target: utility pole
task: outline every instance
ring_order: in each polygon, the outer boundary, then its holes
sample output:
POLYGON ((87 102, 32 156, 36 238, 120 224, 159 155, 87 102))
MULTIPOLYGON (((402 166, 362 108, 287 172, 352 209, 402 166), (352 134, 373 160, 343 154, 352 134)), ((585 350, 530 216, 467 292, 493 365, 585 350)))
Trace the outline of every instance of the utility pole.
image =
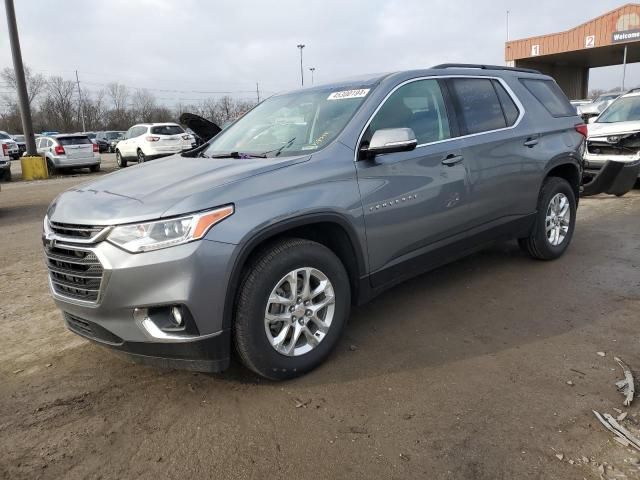
POLYGON ((311 72, 311 76, 312 86, 314 83, 314 73, 316 69, 315 67, 309 67, 309 69, 311 72))
POLYGON ((624 48, 623 61, 623 69, 622 80, 621 91, 624 92, 625 88, 626 71, 627 59, 627 47, 626 44, 624 48))
POLYGON ((86 133, 85 121, 83 105, 82 100, 82 96, 81 92, 79 79, 78 75, 78 71, 76 70, 75 72, 77 84, 79 99, 79 111, 82 122, 82 131, 86 133))
POLYGON ((303 62, 303 50, 306 46, 303 44, 298 44, 297 47, 300 51, 300 62, 301 82, 301 86, 304 86, 304 81, 303 62))
POLYGON ((13 0, 5 0, 5 4, 8 29, 14 68, 14 73, 16 80, 17 93, 24 135, 26 143, 26 153, 30 156, 36 156, 37 154, 33 129, 31 114, 22 58, 13 0))
POLYGON ((508 42, 510 38, 509 25, 509 18, 510 12, 508 9, 506 12, 506 39, 508 42))
POLYGON ((257 81, 256 83, 256 89, 257 99, 257 103, 260 103, 260 96, 259 85, 257 81))

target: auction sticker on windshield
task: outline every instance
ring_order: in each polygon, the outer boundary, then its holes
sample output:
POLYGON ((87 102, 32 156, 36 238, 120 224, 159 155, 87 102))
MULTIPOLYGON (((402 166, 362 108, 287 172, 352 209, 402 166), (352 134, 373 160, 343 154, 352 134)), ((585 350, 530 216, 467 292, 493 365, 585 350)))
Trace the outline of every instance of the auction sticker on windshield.
POLYGON ((365 97, 371 89, 355 89, 353 90, 349 90, 331 93, 327 98, 327 100, 337 100, 351 98, 358 98, 365 97))

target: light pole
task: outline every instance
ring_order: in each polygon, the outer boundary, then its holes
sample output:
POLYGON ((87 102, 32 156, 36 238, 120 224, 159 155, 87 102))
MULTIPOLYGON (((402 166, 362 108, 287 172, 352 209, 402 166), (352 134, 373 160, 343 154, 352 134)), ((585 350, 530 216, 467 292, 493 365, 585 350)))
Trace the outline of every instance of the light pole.
POLYGON ((8 26, 8 30, 12 53, 17 94, 26 146, 27 155, 37 155, 34 136, 28 95, 20 46, 14 7, 13 0, 5 0, 6 15, 8 26))
POLYGON ((314 73, 316 69, 315 67, 309 67, 309 69, 311 72, 311 76, 312 86, 314 83, 314 73))
POLYGON ((303 63, 303 54, 302 52, 305 47, 305 45, 303 44, 298 44, 297 47, 300 51, 300 63, 301 81, 301 85, 304 86, 304 82, 303 63))

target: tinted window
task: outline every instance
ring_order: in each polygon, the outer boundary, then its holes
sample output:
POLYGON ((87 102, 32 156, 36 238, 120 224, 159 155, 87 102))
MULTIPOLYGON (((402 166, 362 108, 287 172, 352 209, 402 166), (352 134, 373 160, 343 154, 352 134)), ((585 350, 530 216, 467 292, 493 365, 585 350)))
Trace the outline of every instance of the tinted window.
POLYGON ((455 95, 458 114, 463 123, 464 131, 467 134, 471 134, 494 130, 506 127, 506 123, 502 108, 495 90, 490 79, 465 78, 451 79, 452 88, 455 95))
POLYGON ((156 126, 151 128, 151 133, 158 135, 175 135, 185 133, 181 126, 175 125, 165 125, 163 126, 156 126))
POLYGON ((508 126, 512 126, 516 121, 519 115, 518 109, 510 95, 509 95, 500 82, 493 80, 494 89, 495 88, 502 106, 507 125, 508 126))
POLYGON ((88 136, 75 136, 71 137, 67 137, 57 138, 58 143, 64 146, 69 145, 75 145, 90 144, 92 143, 88 136))
POLYGON ((521 79, 522 83, 529 91, 547 110, 553 117, 571 116, 575 116, 576 112, 558 85, 553 80, 521 79))
POLYGON ((375 131, 380 129, 397 128, 410 128, 414 131, 419 145, 450 138, 449 123, 441 90, 437 80, 428 79, 412 82, 401 87, 392 94, 385 102, 372 120, 363 137, 363 142, 368 142, 375 131))

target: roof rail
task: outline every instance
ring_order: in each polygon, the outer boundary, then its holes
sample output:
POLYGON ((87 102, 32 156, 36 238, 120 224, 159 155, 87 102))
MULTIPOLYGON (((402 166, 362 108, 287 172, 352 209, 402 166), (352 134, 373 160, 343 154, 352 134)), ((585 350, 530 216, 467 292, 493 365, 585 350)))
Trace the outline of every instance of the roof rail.
MULTIPOLYGON (((638 91, 640 91, 640 87, 635 87, 628 90, 623 93, 621 91, 621 95, 638 91)), ((614 92, 609 92, 612 93, 616 93, 614 92)))
POLYGON ((512 67, 493 65, 473 64, 457 63, 445 63, 430 67, 433 69, 461 68, 468 68, 490 70, 494 70, 515 71, 520 72, 538 74, 542 74, 537 70, 526 68, 512 67))

